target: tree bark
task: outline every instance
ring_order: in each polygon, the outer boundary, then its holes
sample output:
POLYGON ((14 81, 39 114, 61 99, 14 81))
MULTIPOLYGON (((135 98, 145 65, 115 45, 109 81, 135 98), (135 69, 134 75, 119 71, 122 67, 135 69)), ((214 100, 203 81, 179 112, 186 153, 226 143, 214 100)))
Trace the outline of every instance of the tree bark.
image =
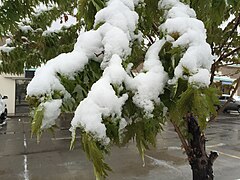
POLYGON ((205 146, 206 140, 205 136, 200 130, 197 120, 191 115, 190 114, 187 118, 188 126, 188 131, 191 135, 192 136, 188 141, 191 151, 187 153, 188 157, 189 163, 192 169, 193 176, 193 180, 212 180, 214 179, 213 168, 213 163, 218 156, 218 152, 213 152, 211 151, 209 155, 207 154, 205 146))

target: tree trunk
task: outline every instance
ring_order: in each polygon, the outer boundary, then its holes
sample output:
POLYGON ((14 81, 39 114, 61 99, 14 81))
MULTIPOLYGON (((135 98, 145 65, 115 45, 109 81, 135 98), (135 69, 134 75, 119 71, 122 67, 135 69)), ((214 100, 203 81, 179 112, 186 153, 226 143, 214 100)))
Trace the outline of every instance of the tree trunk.
POLYGON ((214 179, 213 168, 213 164, 214 160, 218 157, 218 153, 210 151, 210 155, 207 155, 206 149, 205 147, 206 139, 203 133, 201 133, 197 120, 191 115, 187 117, 188 127, 188 131, 192 136, 190 139, 188 143, 190 147, 190 151, 188 153, 188 158, 190 165, 192 169, 193 176, 193 180, 212 180, 214 179))

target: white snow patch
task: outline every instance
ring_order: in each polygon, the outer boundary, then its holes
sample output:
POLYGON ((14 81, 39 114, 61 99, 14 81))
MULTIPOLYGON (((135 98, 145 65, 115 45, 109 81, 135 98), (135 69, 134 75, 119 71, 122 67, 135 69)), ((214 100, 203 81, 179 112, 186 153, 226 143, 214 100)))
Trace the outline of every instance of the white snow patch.
POLYGON ((30 96, 38 96, 44 94, 50 94, 55 90, 61 91, 65 92, 65 89, 61 83, 57 76, 57 72, 58 73, 71 77, 76 72, 79 70, 83 69, 84 65, 88 63, 88 59, 84 52, 78 51, 74 51, 70 53, 65 53, 61 54, 55 58, 50 61, 47 62, 47 64, 37 69, 34 77, 27 87, 27 94, 30 96))
POLYGON ((13 50, 16 48, 14 47, 9 47, 5 45, 1 46, 0 47, 0 51, 2 51, 8 54, 13 50))
POLYGON ((97 13, 95 17, 95 26, 100 23, 102 23, 107 22, 113 26, 117 27, 121 29, 126 33, 130 35, 133 35, 133 31, 135 30, 137 22, 138 22, 138 14, 134 11, 133 10, 133 1, 129 0, 111 0, 110 2, 109 0, 108 6, 97 13), (127 3, 127 7, 126 5, 127 3), (130 9, 129 7, 130 5, 130 9))
POLYGON ((116 96, 115 92, 107 78, 102 78, 96 82, 92 87, 91 90, 86 98, 82 101, 78 107, 75 112, 75 115, 71 123, 72 127, 73 130, 77 128, 78 127, 83 127, 86 132, 89 132, 93 134, 97 139, 101 139, 105 141, 105 143, 106 143, 110 142, 106 135, 106 128, 104 124, 102 122, 102 118, 110 116, 115 117, 115 116, 120 117, 121 115, 122 106, 125 102, 127 100, 128 96, 125 94, 121 97, 120 98, 116 96))
POLYGON ((102 38, 101 34, 97 31, 93 30, 89 30, 91 31, 81 33, 79 37, 78 38, 77 42, 74 47, 74 50, 84 50, 84 51, 89 59, 93 59, 97 61, 101 61, 103 55, 101 55, 101 54, 104 49, 103 50, 102 38))
POLYGON ((146 55, 146 57, 143 66, 143 70, 147 72, 142 72, 140 73, 134 78, 132 87, 136 90, 135 94, 133 98, 133 102, 139 107, 143 108, 145 112, 149 115, 150 115, 154 108, 154 103, 158 103, 160 102, 159 95, 164 92, 163 91, 165 84, 166 83, 168 78, 166 73, 159 59, 158 54, 162 47, 165 42, 165 40, 158 40, 150 47, 146 55))
POLYGON ((199 87, 205 87, 205 86, 210 84, 210 75, 208 70, 206 69, 199 69, 199 71, 195 74, 189 77, 189 83, 192 84, 197 85, 199 87))
POLYGON ((29 31, 33 31, 33 29, 30 25, 26 25, 20 24, 18 26, 20 30, 24 32, 24 33, 28 33, 29 31))
POLYGON ((209 78, 210 70, 214 57, 212 56, 211 51, 210 45, 206 43, 206 30, 202 21, 196 19, 196 15, 193 9, 192 9, 187 5, 185 5, 177 0, 161 0, 159 3, 159 8, 162 8, 166 10, 166 14, 165 15, 168 19, 160 26, 160 30, 166 33, 167 37, 167 40, 173 44, 173 47, 182 47, 187 49, 174 71, 174 78, 168 82, 175 83, 178 78, 188 79, 190 83, 195 85, 199 87, 204 87, 208 86, 210 82, 209 78), (173 37, 177 35, 180 37, 173 37), (185 72, 187 69, 187 73, 185 72))
POLYGON ((56 7, 56 4, 54 4, 50 2, 49 1, 48 5, 42 3, 38 3, 40 4, 38 5, 33 9, 34 11, 34 15, 37 16, 38 16, 42 13, 50 10, 55 7, 56 7))
POLYGON ((61 108, 60 110, 62 104, 62 100, 60 99, 61 100, 57 99, 59 100, 54 100, 48 101, 42 104, 44 109, 44 117, 42 121, 41 129, 44 129, 52 127, 54 125, 56 120, 59 116, 61 112, 61 108))
POLYGON ((117 54, 121 57, 123 58, 130 54, 131 50, 129 46, 129 40, 124 32, 120 29, 116 27, 112 27, 105 35, 102 41, 102 42, 104 46, 104 58, 101 67, 104 68, 106 67, 110 59, 113 55, 113 54, 117 54))
POLYGON ((62 21, 62 23, 60 18, 55 21, 52 22, 51 26, 47 28, 47 31, 50 32, 54 32, 59 30, 63 27, 67 27, 66 28, 76 24, 77 22, 77 21, 76 17, 74 17, 70 15, 65 15, 68 16, 68 20, 65 22, 66 21, 62 21))

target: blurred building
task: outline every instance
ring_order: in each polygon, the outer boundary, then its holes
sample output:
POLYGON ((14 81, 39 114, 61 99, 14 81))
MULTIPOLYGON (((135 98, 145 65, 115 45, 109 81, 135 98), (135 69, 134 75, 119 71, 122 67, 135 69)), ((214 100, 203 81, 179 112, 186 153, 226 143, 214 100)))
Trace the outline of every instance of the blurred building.
POLYGON ((8 98, 6 101, 8 109, 8 113, 11 114, 22 113, 26 111, 28 111, 28 105, 25 99, 26 95, 26 89, 28 84, 34 75, 34 70, 25 70, 25 73, 21 75, 7 74, 3 74, 5 73, 0 74, 0 94, 8 96, 8 98))
MULTIPOLYGON (((234 81, 237 80, 240 76, 240 65, 228 65, 230 66, 225 66, 220 68, 217 76, 214 77, 214 80, 217 85, 221 90, 223 94, 230 94, 234 87, 234 81)), ((240 96, 240 87, 238 87, 237 91, 235 95, 236 95, 240 96)))

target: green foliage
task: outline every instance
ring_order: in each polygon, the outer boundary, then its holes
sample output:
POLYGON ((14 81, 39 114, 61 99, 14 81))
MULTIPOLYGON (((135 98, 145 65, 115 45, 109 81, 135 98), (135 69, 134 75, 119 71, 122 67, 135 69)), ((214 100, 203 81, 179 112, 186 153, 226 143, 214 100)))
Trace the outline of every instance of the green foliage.
POLYGON ((120 123, 120 119, 113 118, 109 117, 105 118, 103 118, 103 122, 106 127, 106 133, 107 137, 109 137, 112 143, 118 145, 120 145, 120 134, 119 129, 120 123))
POLYGON ((69 98, 64 98, 63 100, 62 111, 65 112, 74 112, 77 107, 82 100, 87 97, 87 95, 93 84, 94 83, 100 78, 102 74, 102 70, 100 69, 100 65, 99 63, 94 61, 90 61, 89 64, 85 65, 85 67, 83 71, 76 73, 77 74, 73 77, 75 78, 69 78, 63 75, 59 74, 58 75, 62 84, 65 88, 68 93, 73 97, 69 98))
POLYGON ((81 141, 83 149, 86 153, 89 160, 93 162, 94 170, 96 177, 97 180, 99 180, 106 177, 107 175, 107 171, 111 171, 111 169, 104 161, 104 155, 107 151, 105 148, 90 135, 88 133, 82 132, 81 135, 81 141))
POLYGON ((12 1, 6 0, 2 0, 2 6, 0 6, 0 36, 5 35, 10 31, 10 32, 14 32, 19 29, 18 28, 18 22, 25 18, 29 18, 30 20, 36 18, 36 14, 32 12, 34 12, 34 8, 41 3, 47 5, 50 3, 57 4, 58 8, 58 14, 56 9, 54 13, 48 13, 48 18, 42 20, 49 22, 49 20, 54 20, 58 17, 55 16, 60 14, 59 13, 68 12, 72 12, 74 7, 76 7, 76 5, 77 1, 73 0, 66 1, 64 0, 14 0, 14 4, 12 1))
POLYGON ((23 1, 17 0, 13 3, 3 0, 0 9, 0 37, 9 37, 12 42, 6 46, 16 48, 9 52, 0 51, 0 58, 2 62, 0 65, 0 72, 9 73, 15 73, 20 74, 24 72, 24 69, 35 68, 62 53, 66 53, 72 51, 77 38, 77 31, 82 27, 88 29, 92 29, 96 12, 103 8, 105 5, 105 1, 99 0, 72 0, 68 1, 58 0, 37 0, 33 1, 25 0, 23 1), (62 21, 68 21, 68 15, 74 16, 74 8, 78 7, 78 13, 76 16, 78 23, 67 28, 63 27, 61 31, 46 33, 47 27, 51 26, 52 22, 60 17, 62 21), (42 3, 49 7, 50 2, 58 5, 52 7, 47 10, 37 14, 34 11, 34 7, 42 3), (21 20, 23 25, 31 27, 33 29, 26 32, 21 30, 18 24, 21 20), (28 18, 28 21, 23 18, 28 18))
POLYGON ((172 47, 172 43, 168 42, 166 42, 161 49, 159 53, 159 57, 161 61, 165 71, 167 72, 170 79, 172 79, 174 76, 174 70, 178 64, 185 50, 180 47, 172 47))
POLYGON ((127 65, 128 67, 129 63, 133 63, 134 66, 132 67, 133 69, 137 68, 138 65, 144 61, 144 59, 147 49, 144 45, 143 42, 139 42, 137 38, 136 40, 133 41, 131 46, 132 48, 132 52, 126 59, 123 63, 124 67, 127 68, 127 65))
POLYGON ((166 119, 163 114, 163 110, 164 106, 162 103, 158 104, 155 104, 155 108, 153 112, 151 117, 145 114, 144 110, 136 106, 133 102, 132 98, 133 94, 131 92, 123 90, 120 94, 117 87, 113 85, 116 94, 120 96, 124 93, 128 93, 129 97, 123 106, 122 113, 124 117, 128 124, 121 132, 119 132, 120 120, 113 117, 104 118, 103 122, 107 129, 107 135, 110 139, 113 144, 120 146, 124 146, 132 140, 136 140, 136 145, 144 163, 144 154, 146 150, 153 146, 154 148, 156 145, 156 138, 157 134, 163 130, 162 126, 164 125, 166 119))
POLYGON ((12 42, 7 46, 12 47, 16 47, 11 52, 5 52, 1 51, 1 56, 2 62, 0 65, 0 72, 11 73, 23 73, 25 67, 26 68, 39 67, 42 63, 46 63, 48 60, 53 58, 59 54, 68 52, 72 50, 75 43, 76 42, 78 25, 75 25, 68 28, 62 28, 62 30, 58 32, 49 33, 49 34, 43 37, 43 30, 37 26, 34 31, 30 31, 26 32, 20 30, 16 32, 12 38, 12 42))
POLYGON ((106 0, 78 0, 78 12, 77 16, 79 20, 84 19, 84 22, 83 22, 87 30, 93 29, 94 22, 94 18, 96 13, 103 8, 104 8, 106 2, 104 1, 106 0))
POLYGON ((188 137, 189 135, 187 131, 187 125, 184 117, 189 113, 191 113, 198 119, 198 123, 202 132, 206 128, 207 124, 207 120, 209 120, 212 115, 216 115, 216 107, 219 103, 218 97, 219 91, 215 88, 211 87, 207 88, 199 88, 188 84, 188 80, 186 80, 179 78, 176 84, 172 85, 168 85, 165 87, 164 94, 160 95, 160 97, 164 105, 168 108, 169 118, 172 121, 180 128, 185 137, 188 137))
POLYGON ((35 97, 31 96, 33 97, 28 96, 27 95, 26 100, 28 103, 30 107, 38 107, 41 102, 40 102, 39 98, 35 97))
POLYGON ((138 25, 142 32, 145 37, 157 37, 159 34, 158 28, 161 23, 159 20, 163 14, 163 12, 159 11, 158 8, 158 4, 159 0, 145 0, 143 3, 138 6, 137 6, 136 10, 139 16, 139 23, 138 25))
POLYGON ((39 142, 42 131, 41 130, 42 121, 44 116, 44 107, 40 105, 38 107, 34 109, 34 115, 31 126, 31 130, 32 130, 31 134, 32 136, 35 135, 37 136, 37 141, 39 142))
POLYGON ((154 109, 152 117, 146 116, 143 110, 137 107, 130 98, 126 101, 126 102, 123 107, 123 114, 126 116, 127 120, 131 122, 131 123, 126 126, 123 132, 121 140, 120 145, 124 145, 126 144, 131 140, 136 140, 136 145, 144 163, 144 154, 147 149, 149 149, 150 145, 154 147, 156 146, 156 138, 157 134, 163 130, 162 127, 164 125, 165 121, 164 115, 162 114, 163 110, 163 106, 162 104, 156 105, 155 109, 154 109))
POLYGON ((188 86, 187 90, 180 95, 180 100, 179 98, 176 102, 176 107, 173 111, 172 109, 171 117, 176 121, 176 120, 180 122, 181 122, 182 118, 186 116, 189 113, 193 113, 194 116, 197 117, 199 126, 202 131, 206 129, 207 123, 207 121, 210 117, 210 115, 215 115, 216 113, 216 107, 215 107, 219 102, 217 94, 218 94, 218 90, 214 88, 197 88, 193 86, 189 85, 191 86, 188 86))

